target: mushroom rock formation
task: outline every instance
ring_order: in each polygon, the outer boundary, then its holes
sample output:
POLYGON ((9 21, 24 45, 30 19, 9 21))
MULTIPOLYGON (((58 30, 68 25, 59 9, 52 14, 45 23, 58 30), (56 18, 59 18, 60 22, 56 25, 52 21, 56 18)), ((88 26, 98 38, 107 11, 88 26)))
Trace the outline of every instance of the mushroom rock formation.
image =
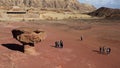
POLYGON ((15 29, 12 30, 13 38, 14 38, 23 44, 24 48, 24 53, 32 55, 38 54, 37 53, 35 48, 35 44, 40 42, 46 38, 46 36, 47 36, 45 31, 38 29, 23 27, 15 29))

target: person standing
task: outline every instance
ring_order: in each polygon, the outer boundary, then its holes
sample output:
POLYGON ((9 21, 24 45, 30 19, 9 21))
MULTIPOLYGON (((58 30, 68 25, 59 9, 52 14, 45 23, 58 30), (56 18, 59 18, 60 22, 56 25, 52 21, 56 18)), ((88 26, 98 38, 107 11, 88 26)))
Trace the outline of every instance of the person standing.
POLYGON ((81 36, 80 38, 81 42, 83 40, 83 36, 81 36))
POLYGON ((102 52, 102 47, 99 47, 99 51, 101 55, 102 52))
POLYGON ((111 50, 111 48, 106 48, 106 53, 109 54, 110 54, 111 50))
POLYGON ((58 41, 55 42, 55 47, 58 48, 59 46, 58 41))
POLYGON ((63 42, 64 41, 60 40, 60 47, 63 48, 63 42))
POLYGON ((101 47, 100 48, 100 53, 103 54, 105 53, 105 46, 101 47))

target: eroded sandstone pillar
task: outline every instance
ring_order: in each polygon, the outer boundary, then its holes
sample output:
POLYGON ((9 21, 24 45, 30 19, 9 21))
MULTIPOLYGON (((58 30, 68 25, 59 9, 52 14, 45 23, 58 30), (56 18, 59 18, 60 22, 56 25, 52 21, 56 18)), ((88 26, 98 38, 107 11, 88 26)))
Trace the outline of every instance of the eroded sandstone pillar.
POLYGON ((40 53, 37 53, 37 51, 35 47, 36 46, 24 45, 24 52, 25 54, 34 55, 38 55, 40 53))

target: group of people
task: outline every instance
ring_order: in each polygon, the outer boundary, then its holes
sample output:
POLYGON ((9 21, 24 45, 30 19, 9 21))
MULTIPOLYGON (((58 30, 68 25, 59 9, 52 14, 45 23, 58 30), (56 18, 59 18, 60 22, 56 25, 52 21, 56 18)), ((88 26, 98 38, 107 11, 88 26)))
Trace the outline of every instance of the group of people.
MULTIPOLYGON (((111 53, 111 48, 109 47, 101 46, 99 49, 99 53, 102 54, 107 54, 107 55, 111 53)), ((83 41, 83 36, 82 37, 81 35, 80 40, 83 41)))
MULTIPOLYGON (((107 54, 107 55, 111 53, 111 48, 110 47, 100 46, 99 51, 100 54, 107 54)), ((55 47, 58 48, 63 48, 63 41, 61 40, 59 41, 55 41, 55 47)), ((81 35, 81 40, 82 42, 83 38, 81 35)))
POLYGON ((110 54, 111 52, 111 48, 107 47, 109 48, 105 48, 105 46, 101 47, 99 49, 100 54, 110 54))
POLYGON ((58 48, 63 48, 63 41, 61 39, 60 41, 56 41, 55 43, 55 47, 58 48))

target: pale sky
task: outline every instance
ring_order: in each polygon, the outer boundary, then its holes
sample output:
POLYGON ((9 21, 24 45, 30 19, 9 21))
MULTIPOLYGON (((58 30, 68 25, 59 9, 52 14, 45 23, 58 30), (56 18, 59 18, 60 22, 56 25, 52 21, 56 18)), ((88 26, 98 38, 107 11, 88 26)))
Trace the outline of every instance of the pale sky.
POLYGON ((88 3, 93 5, 98 8, 101 7, 106 7, 115 8, 119 8, 120 10, 120 0, 78 0, 82 3, 88 3))

